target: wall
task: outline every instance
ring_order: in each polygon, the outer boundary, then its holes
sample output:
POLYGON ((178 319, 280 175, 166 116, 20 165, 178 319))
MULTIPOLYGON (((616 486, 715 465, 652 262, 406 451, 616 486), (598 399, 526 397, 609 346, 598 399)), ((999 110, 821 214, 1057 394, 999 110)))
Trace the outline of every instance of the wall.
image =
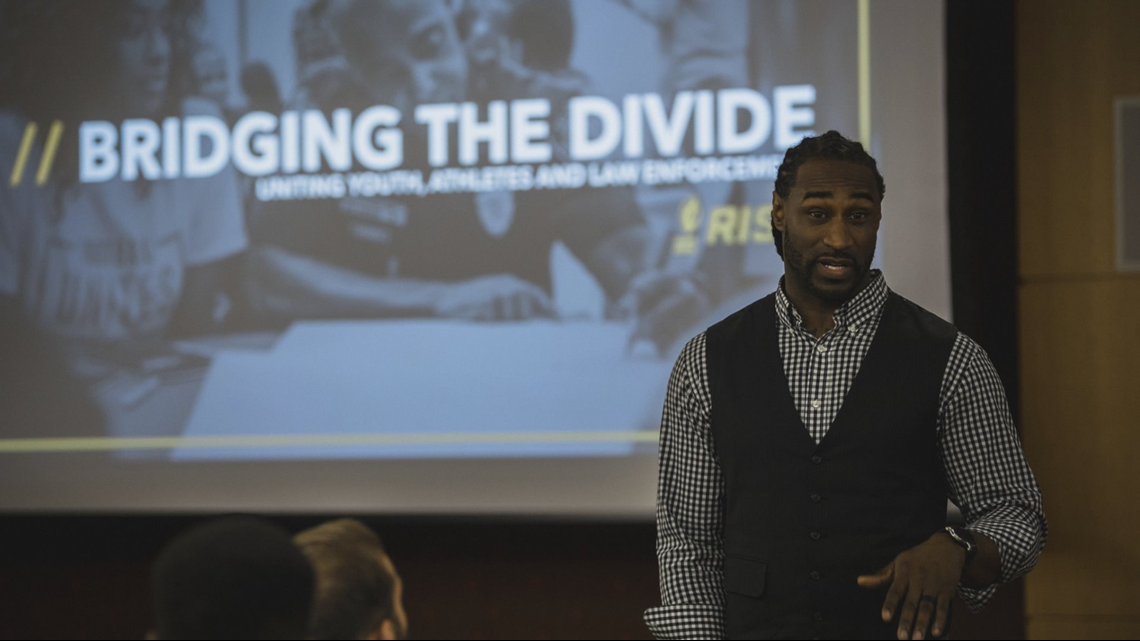
POLYGON ((1140 273, 1115 273, 1113 98, 1140 93, 1140 3, 1127 0, 1080 2, 1068 0, 1021 0, 1018 4, 1018 70, 1019 242, 1022 432, 1026 451, 1040 482, 1052 531, 1039 567, 1026 581, 1027 632, 1030 638, 1140 638, 1140 547, 1135 543, 1140 526, 1140 478, 1135 460, 1140 446, 1140 273))

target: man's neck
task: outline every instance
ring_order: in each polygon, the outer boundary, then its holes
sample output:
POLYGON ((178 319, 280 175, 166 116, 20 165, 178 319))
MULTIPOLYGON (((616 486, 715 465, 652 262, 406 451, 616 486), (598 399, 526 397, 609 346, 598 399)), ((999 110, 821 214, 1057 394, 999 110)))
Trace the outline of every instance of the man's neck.
POLYGON ((835 327, 834 314, 838 309, 857 296, 869 285, 871 279, 869 273, 863 280, 849 298, 838 303, 823 300, 812 294, 793 276, 786 273, 784 280, 784 289, 787 297, 801 317, 804 330, 819 338, 835 327))

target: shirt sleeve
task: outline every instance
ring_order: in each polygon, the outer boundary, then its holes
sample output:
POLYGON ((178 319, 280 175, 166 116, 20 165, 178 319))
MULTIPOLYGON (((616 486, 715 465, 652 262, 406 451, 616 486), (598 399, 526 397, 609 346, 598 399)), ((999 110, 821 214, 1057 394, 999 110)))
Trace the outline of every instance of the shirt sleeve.
POLYGON ((1034 567, 1047 537, 1047 526, 1039 487, 1025 459, 1000 378, 984 350, 970 339, 959 333, 947 371, 939 423, 941 454, 952 500, 962 511, 968 529, 985 535, 995 542, 1001 558, 1001 576, 997 583, 979 590, 960 587, 959 593, 971 611, 980 611, 1000 585, 1026 573, 1034 567))
POLYGON ((674 368, 669 383, 660 432, 659 473, 656 519, 662 605, 645 611, 645 619, 651 632, 658 639, 719 639, 724 637, 724 611, 726 599, 723 584, 723 512, 724 480, 715 452, 710 427, 710 400, 705 373, 705 340, 703 334, 691 341, 684 349, 674 368))

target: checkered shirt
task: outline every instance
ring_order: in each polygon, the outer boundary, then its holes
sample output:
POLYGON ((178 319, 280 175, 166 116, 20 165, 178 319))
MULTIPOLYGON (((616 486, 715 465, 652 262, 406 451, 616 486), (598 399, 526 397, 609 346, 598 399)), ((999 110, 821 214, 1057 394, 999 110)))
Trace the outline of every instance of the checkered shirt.
MULTIPOLYGON (((645 620, 658 639, 718 639, 724 637, 723 535, 725 486, 710 427, 711 397, 706 370, 705 337, 702 333, 687 344, 675 365, 668 386, 660 433, 659 476, 656 517, 662 605, 645 611, 645 620)), ((985 351, 962 333, 957 334, 942 381, 937 424, 941 460, 951 501, 960 508, 969 528, 995 541, 1002 561, 1001 584, 1028 572, 1035 564, 1048 532, 1038 485, 1025 460, 1000 379, 985 351)), ((779 349, 792 397, 804 424, 818 444, 838 412, 876 333, 889 290, 881 273, 876 269, 868 286, 834 313, 835 327, 818 339, 803 328, 801 317, 785 294, 782 280, 776 294, 779 349)), ((960 586, 958 592, 972 611, 980 610, 997 590, 997 584, 978 591, 960 586)))

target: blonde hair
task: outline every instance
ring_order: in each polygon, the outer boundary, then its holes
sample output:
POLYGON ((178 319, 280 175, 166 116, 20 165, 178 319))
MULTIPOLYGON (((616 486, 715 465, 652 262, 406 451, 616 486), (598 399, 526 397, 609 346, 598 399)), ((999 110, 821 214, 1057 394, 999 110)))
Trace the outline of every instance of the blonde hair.
POLYGON ((365 638, 394 614, 395 575, 380 538, 367 526, 355 519, 337 519, 296 534, 294 541, 309 560, 316 575, 316 592, 310 618, 309 632, 312 639, 342 639, 365 638))

